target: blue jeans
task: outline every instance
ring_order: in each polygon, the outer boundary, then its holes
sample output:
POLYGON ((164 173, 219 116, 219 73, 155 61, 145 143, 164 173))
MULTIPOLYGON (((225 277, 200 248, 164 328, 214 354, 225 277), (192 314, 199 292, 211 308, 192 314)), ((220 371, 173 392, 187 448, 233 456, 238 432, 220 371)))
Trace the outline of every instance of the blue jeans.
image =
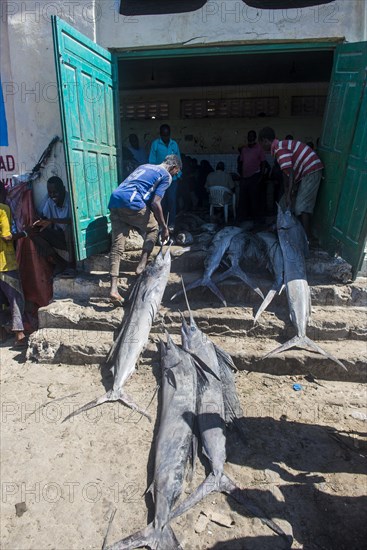
POLYGON ((165 219, 167 220, 167 216, 169 213, 168 226, 172 228, 175 224, 176 212, 176 206, 177 184, 177 179, 173 180, 171 184, 165 193, 162 203, 163 210, 165 219))

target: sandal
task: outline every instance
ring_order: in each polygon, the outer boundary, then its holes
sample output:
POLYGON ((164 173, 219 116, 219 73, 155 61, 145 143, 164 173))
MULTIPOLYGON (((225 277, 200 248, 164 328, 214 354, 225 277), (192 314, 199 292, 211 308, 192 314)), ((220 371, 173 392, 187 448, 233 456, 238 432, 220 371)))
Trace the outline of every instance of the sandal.
POLYGON ((12 349, 27 349, 28 345, 28 337, 25 337, 20 340, 17 341, 16 340, 12 346, 12 349))

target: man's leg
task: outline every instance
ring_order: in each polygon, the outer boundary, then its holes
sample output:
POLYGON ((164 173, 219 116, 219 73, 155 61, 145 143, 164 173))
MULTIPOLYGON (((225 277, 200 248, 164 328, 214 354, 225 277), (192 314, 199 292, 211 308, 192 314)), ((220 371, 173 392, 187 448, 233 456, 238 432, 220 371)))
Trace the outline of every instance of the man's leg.
POLYGON ((315 204, 320 183, 322 174, 321 169, 305 176, 300 182, 295 204, 295 213, 300 219, 309 240, 312 236, 311 229, 311 219, 315 204))
POLYGON ((152 251, 157 240, 158 235, 159 231, 159 227, 158 223, 150 209, 147 207, 144 209, 139 211, 131 222, 131 225, 138 228, 140 231, 145 233, 145 238, 143 246, 141 258, 139 263, 136 269, 136 273, 139 274, 145 269, 148 259, 152 251))
POLYGON ((55 248, 62 250, 67 250, 67 245, 64 232, 63 231, 48 227, 39 232, 31 233, 29 236, 36 246, 38 252, 42 257, 46 258, 49 262, 55 266, 55 271, 60 273, 67 267, 68 263, 56 252, 55 248))
POLYGON ((123 219, 125 211, 125 209, 112 208, 110 214, 112 234, 112 241, 110 253, 110 269, 111 283, 110 298, 123 303, 123 299, 118 291, 118 282, 120 263, 125 247, 125 242, 129 232, 129 224, 123 219))

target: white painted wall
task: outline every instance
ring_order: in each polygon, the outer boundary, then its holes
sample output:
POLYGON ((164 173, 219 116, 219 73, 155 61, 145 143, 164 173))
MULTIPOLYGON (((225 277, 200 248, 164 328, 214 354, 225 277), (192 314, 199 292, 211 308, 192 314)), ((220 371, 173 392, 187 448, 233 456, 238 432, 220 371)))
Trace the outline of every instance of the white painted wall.
POLYGON ((272 126, 280 138, 284 138, 288 134, 292 134, 297 139, 316 142, 321 133, 322 123, 322 116, 301 116, 297 117, 291 115, 291 96, 311 95, 310 96, 328 95, 328 83, 288 83, 286 84, 273 84, 251 85, 243 87, 210 87, 171 89, 165 89, 121 94, 120 102, 131 100, 135 102, 153 101, 158 99, 169 102, 169 120, 121 120, 121 133, 123 144, 128 146, 128 134, 133 133, 138 135, 140 143, 149 152, 151 143, 159 134, 159 128, 161 124, 166 122, 170 124, 173 138, 178 142, 181 152, 191 155, 204 154, 237 154, 238 147, 246 142, 248 130, 258 131, 265 126, 272 126), (267 117, 235 118, 222 118, 182 119, 180 115, 180 100, 185 99, 208 98, 212 99, 219 98, 268 97, 279 96, 279 116, 273 118, 267 117), (188 140, 186 136, 193 136, 192 140, 188 140))
MULTIPOLYGON (((3 158, 10 154, 14 156, 15 166, 10 170, 0 170, 0 178, 6 180, 14 174, 24 173, 31 170, 48 144, 55 135, 61 136, 61 130, 54 61, 51 21, 51 15, 57 15, 91 38, 95 39, 95 10, 94 0, 80 0, 76 2, 37 0, 20 2, 1 2, 1 70, 5 109, 8 123, 11 127, 8 147, 1 147, 0 154, 3 158), (11 120, 15 121, 14 127, 11 120)), ((65 177, 64 154, 62 144, 57 144, 41 179, 34 183, 34 197, 37 205, 41 205, 46 194, 46 180, 52 175, 56 174, 65 177)))
POLYGON ((329 4, 300 9, 278 10, 261 10, 250 7, 240 0, 208 0, 200 10, 182 14, 125 17, 117 14, 114 10, 114 0, 97 0, 97 42, 107 48, 139 48, 151 46, 212 44, 261 41, 286 40, 290 41, 303 39, 307 40, 344 38, 350 42, 365 40, 366 10, 366 0, 337 0, 329 4))

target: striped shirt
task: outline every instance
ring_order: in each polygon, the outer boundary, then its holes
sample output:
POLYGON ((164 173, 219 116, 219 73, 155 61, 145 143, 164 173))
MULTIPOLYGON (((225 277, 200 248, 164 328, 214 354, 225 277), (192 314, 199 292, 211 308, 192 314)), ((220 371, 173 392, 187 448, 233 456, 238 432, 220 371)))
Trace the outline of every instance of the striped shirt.
POLYGON ((323 169, 323 165, 321 161, 314 151, 307 145, 297 140, 284 140, 280 141, 276 139, 272 142, 271 153, 276 159, 282 171, 289 175, 291 169, 293 169, 294 177, 294 181, 297 182, 301 180, 304 176, 323 169))

